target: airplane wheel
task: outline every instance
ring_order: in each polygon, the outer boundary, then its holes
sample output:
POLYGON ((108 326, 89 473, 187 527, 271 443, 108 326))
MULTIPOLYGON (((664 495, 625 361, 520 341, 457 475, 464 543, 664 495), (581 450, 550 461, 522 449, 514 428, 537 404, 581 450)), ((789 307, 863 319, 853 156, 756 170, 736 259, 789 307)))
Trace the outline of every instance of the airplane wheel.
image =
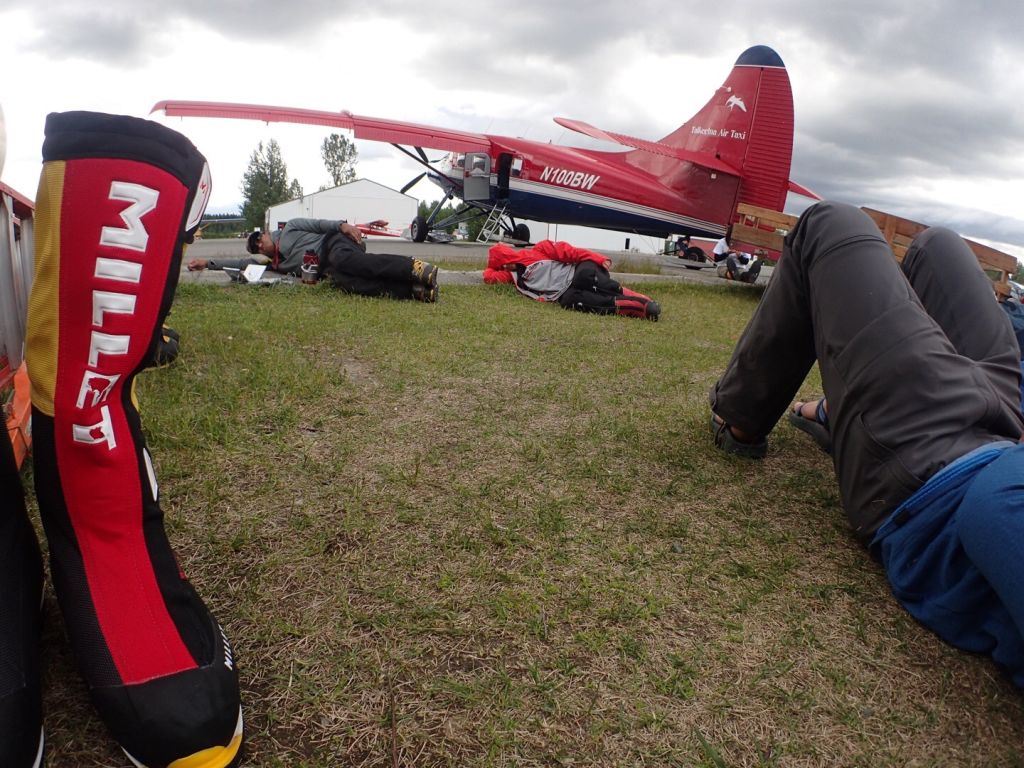
POLYGON ((530 241, 530 228, 524 223, 519 223, 513 228, 512 237, 517 240, 528 242, 530 241))
MULTIPOLYGON (((695 246, 690 246, 685 252, 683 258, 702 263, 707 261, 707 258, 703 250, 695 246)), ((696 266, 686 265, 686 268, 692 270, 698 270, 702 267, 696 266)))
POLYGON ((417 216, 412 222, 410 228, 410 233, 413 241, 420 243, 425 241, 428 230, 426 220, 423 216, 417 216))

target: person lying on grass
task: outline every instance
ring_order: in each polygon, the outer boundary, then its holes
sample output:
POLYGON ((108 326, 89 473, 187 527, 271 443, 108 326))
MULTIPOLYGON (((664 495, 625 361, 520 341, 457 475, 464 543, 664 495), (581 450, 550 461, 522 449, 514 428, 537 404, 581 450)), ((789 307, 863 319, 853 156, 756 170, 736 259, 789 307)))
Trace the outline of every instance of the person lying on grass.
POLYGON ((273 271, 306 279, 304 272, 309 271, 313 280, 330 279, 335 287, 345 292, 369 296, 384 296, 401 300, 413 299, 434 303, 438 297, 437 268, 426 262, 397 254, 367 254, 361 230, 343 220, 295 218, 288 221, 283 229, 272 232, 253 232, 247 238, 247 250, 254 258, 212 260, 192 259, 187 266, 189 271, 232 268, 243 269, 251 263, 265 264, 273 271))
POLYGON ((1019 687, 1024 687, 1024 461, 1020 352, 1009 318, 992 298, 992 287, 966 243, 950 230, 933 228, 918 235, 900 266, 874 223, 859 209, 827 201, 808 209, 788 236, 772 281, 739 340, 725 371, 710 393, 711 427, 716 445, 726 452, 758 458, 767 453, 767 437, 817 360, 827 401, 828 429, 843 508, 854 533, 882 563, 896 598, 915 618, 955 647, 990 655, 1019 687))
POLYGON ((612 261, 602 254, 573 246, 568 243, 543 240, 530 249, 516 249, 504 244, 495 245, 489 250, 488 265, 483 274, 484 281, 489 284, 512 283, 522 295, 539 301, 557 302, 564 308, 585 312, 643 318, 656 321, 660 314, 660 305, 648 297, 622 286, 609 275, 612 261))

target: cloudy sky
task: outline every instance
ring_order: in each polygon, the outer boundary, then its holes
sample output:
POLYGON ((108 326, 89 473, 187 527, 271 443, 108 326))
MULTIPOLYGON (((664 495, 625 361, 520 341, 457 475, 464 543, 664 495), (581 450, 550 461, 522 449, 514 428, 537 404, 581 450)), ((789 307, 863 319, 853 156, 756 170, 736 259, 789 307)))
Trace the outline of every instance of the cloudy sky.
MULTIPOLYGON (((33 198, 37 181, 44 119, 47 112, 86 109, 144 116, 158 99, 225 100, 334 110, 583 146, 589 141, 554 124, 554 115, 580 119, 609 130, 654 139, 671 132, 706 102, 741 52, 754 43, 774 47, 787 65, 794 91, 796 126, 792 177, 827 197, 880 208, 996 244, 1024 259, 1024 48, 1024 4, 1017 0, 857 0, 718 0, 698 3, 685 0, 522 0, 511 2, 281 0, 109 0, 99 5, 70 0, 5 0, 0 13, 4 77, 0 99, 7 121, 8 152, 2 180, 33 198)), ((318 148, 327 131, 318 128, 154 117, 187 135, 210 160, 215 187, 210 209, 230 210, 240 202, 241 176, 258 141, 278 138, 290 174, 311 192, 328 182, 318 148)), ((419 171, 388 145, 360 142, 359 175, 399 188, 419 171)), ((411 194, 433 200, 437 189, 423 181, 411 194)))

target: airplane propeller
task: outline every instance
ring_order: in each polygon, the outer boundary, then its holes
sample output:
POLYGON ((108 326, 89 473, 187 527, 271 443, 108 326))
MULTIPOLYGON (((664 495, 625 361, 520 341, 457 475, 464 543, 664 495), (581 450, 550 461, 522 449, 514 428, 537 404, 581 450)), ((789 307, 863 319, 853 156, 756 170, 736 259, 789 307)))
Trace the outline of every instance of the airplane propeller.
POLYGON ((417 184, 420 180, 426 176, 426 171, 418 175, 406 184, 400 189, 400 193, 404 194, 411 188, 417 184))
MULTIPOLYGON (((429 169, 432 166, 444 159, 443 156, 434 159, 430 159, 422 147, 416 146, 411 147, 415 150, 417 156, 415 156, 404 147, 397 145, 393 145, 398 149, 411 157, 421 164, 429 169)), ((401 188, 400 192, 404 194, 427 175, 427 170, 414 178, 401 188)))

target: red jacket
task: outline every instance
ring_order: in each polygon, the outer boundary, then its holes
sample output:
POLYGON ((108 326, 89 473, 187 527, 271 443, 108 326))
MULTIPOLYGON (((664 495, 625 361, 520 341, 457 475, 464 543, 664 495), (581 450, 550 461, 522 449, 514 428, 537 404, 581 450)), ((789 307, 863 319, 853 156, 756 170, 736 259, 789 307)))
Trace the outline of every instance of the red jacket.
POLYGON ((513 283, 524 295, 540 300, 546 300, 515 279, 518 267, 526 267, 541 261, 555 261, 567 264, 577 264, 583 261, 592 261, 607 270, 611 265, 611 259, 601 254, 573 246, 569 243, 544 240, 529 249, 516 249, 504 244, 497 244, 490 249, 487 268, 483 272, 484 282, 489 284, 504 283, 513 283))

